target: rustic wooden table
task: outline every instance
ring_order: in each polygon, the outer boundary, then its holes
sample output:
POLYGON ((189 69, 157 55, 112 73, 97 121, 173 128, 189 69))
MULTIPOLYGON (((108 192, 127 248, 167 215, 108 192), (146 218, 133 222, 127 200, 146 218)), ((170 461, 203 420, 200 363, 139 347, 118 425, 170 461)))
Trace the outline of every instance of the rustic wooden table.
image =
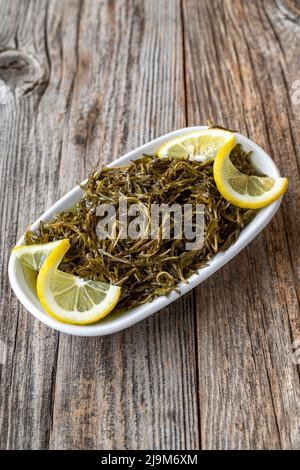
POLYGON ((300 345, 299 292, 300 262, 299 244, 300 214, 299 208, 300 108, 300 3, 295 0, 110 0, 29 0, 2 0, 0 4, 0 123, 1 221, 0 370, 1 374, 0 445, 1 449, 201 449, 300 449, 300 390, 298 356, 291 344, 297 339, 300 345), (7 267, 10 250, 27 225, 98 165, 109 161, 153 138, 180 127, 206 123, 207 119, 240 131, 267 149, 290 182, 290 188, 278 213, 266 230, 227 266, 192 292, 147 320, 121 333, 101 338, 79 338, 57 333, 39 323, 20 305, 9 286, 7 267))

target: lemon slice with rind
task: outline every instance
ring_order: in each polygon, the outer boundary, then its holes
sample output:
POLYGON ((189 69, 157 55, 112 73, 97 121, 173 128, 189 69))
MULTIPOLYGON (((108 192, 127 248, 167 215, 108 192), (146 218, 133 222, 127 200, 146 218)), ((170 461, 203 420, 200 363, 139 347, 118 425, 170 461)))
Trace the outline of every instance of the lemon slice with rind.
POLYGON ((119 300, 121 289, 120 287, 105 283, 86 280, 77 276, 57 270, 63 257, 68 250, 70 245, 68 240, 63 240, 64 243, 55 248, 45 261, 41 268, 37 278, 37 293, 40 301, 47 313, 60 321, 67 323, 83 325, 93 323, 104 317, 111 312, 119 300))
POLYGON ((208 128, 194 131, 184 134, 165 143, 158 151, 158 156, 163 157, 184 158, 201 162, 210 160, 214 160, 217 154, 228 141, 235 137, 232 132, 220 129, 210 129, 208 128))
POLYGON ((286 191, 288 186, 288 182, 287 178, 277 177, 247 175, 238 170, 233 164, 229 157, 231 150, 235 147, 235 142, 230 141, 218 153, 214 162, 214 177, 218 190, 225 199, 237 206, 243 208, 256 209, 264 207, 270 204, 281 197, 286 191))
POLYGON ((57 241, 51 242, 43 244, 29 245, 23 245, 17 246, 13 248, 12 252, 19 260, 22 264, 36 271, 39 271, 43 263, 50 253, 58 246, 64 241, 62 239, 57 241))

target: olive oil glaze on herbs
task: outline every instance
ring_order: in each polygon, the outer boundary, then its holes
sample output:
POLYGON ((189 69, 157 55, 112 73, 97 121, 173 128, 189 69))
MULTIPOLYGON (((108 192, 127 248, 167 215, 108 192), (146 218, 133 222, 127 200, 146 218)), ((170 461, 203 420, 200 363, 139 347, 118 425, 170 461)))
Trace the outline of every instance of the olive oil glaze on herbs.
MULTIPOLYGON (((45 243, 68 237, 71 245, 60 266, 61 270, 81 277, 120 285, 123 290, 117 307, 127 309, 151 301, 160 295, 167 295, 178 286, 181 281, 185 281, 200 268, 206 265, 213 256, 226 249, 235 242, 241 230, 254 216, 256 211, 236 207, 221 197, 214 182, 212 161, 202 163, 184 159, 158 158, 154 156, 144 156, 140 159, 132 162, 128 166, 102 169, 92 173, 84 187, 85 193, 74 209, 57 214, 54 221, 47 223, 41 222, 36 231, 27 230, 25 236, 27 244, 45 243), (185 237, 181 239, 157 237, 156 239, 146 238, 134 239, 128 238, 99 238, 96 231, 98 218, 96 210, 100 204, 113 204, 118 211, 119 197, 125 197, 132 203, 138 203, 147 206, 151 204, 190 204, 194 207, 198 204, 204 204, 204 243, 200 249, 187 250, 185 237)), ((258 174, 251 165, 249 156, 238 144, 231 153, 230 157, 235 166, 241 171, 247 174, 258 174)))

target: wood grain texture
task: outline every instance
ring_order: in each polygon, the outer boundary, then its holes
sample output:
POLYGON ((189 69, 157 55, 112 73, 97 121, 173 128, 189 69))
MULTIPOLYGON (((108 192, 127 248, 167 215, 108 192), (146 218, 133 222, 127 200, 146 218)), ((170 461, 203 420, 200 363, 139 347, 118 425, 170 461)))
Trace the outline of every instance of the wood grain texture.
POLYGON ((289 177, 290 187, 279 212, 264 232, 242 253, 212 278, 196 289, 197 329, 199 378, 199 394, 202 448, 211 449, 255 448, 280 449, 300 448, 300 400, 299 369, 291 362, 292 342, 300 335, 299 302, 299 233, 300 229, 299 206, 299 175, 300 107, 294 107, 290 96, 293 81, 300 77, 299 62, 295 68, 295 59, 300 43, 300 22, 287 19, 287 5, 278 2, 208 1, 184 1, 184 24, 189 26, 184 30, 188 124, 193 125, 204 121, 207 116, 249 136, 269 152, 284 174, 289 177))
MULTIPOLYGON (((15 99, 18 109, 5 105, 5 113, 12 113, 3 119, 9 130, 5 129, 3 147, 9 154, 5 159, 5 178, 19 164, 14 184, 7 195, 4 190, 7 230, 11 240, 4 239, 5 269, 8 251, 29 221, 33 220, 94 167, 170 130, 185 125, 185 96, 183 86, 183 56, 180 6, 180 2, 160 2, 160 9, 155 2, 69 2, 51 1, 38 8, 38 3, 30 2, 27 14, 19 12, 18 19, 10 18, 18 10, 17 5, 8 12, 11 24, 17 23, 20 33, 15 40, 20 51, 27 50, 46 68, 48 79, 45 88, 15 99), (15 229, 11 230, 11 218, 15 221, 15 229), (30 20, 37 17, 33 30, 30 20)), ((7 326, 1 338, 16 345, 3 369, 5 392, 2 396, 1 446, 11 448, 197 448, 199 444, 193 297, 188 296, 177 302, 176 306, 124 332, 107 338, 85 339, 59 335, 36 322, 17 304, 8 287, 4 285, 3 309, 6 315, 2 324, 7 326)))
POLYGON ((300 37, 300 22, 297 1, 187 0, 29 0, 0 0, 0 157, 2 225, 1 231, 0 326, 0 449, 272 449, 300 449, 300 395, 299 366, 293 365, 291 343, 300 337, 299 304, 300 255, 299 172, 300 108, 293 96, 293 82, 300 79, 298 56, 300 37), (191 293, 149 319, 123 332, 104 338, 76 338, 54 332, 33 319, 18 302, 10 290, 7 274, 9 251, 28 224, 98 165, 109 161, 153 138, 179 127, 204 123, 208 118, 248 135, 267 150, 290 181, 290 189, 279 212, 266 230, 231 263, 191 293))

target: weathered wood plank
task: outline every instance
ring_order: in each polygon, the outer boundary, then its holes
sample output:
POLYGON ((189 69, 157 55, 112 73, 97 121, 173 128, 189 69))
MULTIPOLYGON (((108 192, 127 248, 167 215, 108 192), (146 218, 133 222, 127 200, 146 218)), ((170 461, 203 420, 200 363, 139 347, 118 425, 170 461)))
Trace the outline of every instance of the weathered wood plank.
POLYGON ((299 310, 299 169, 300 109, 293 97, 293 82, 300 79, 296 58, 300 38, 296 0, 259 2, 191 0, 153 1, 81 1, 77 0, 28 2, 0 2, 0 78, 10 89, 4 87, 5 104, 0 105, 0 158, 2 219, 0 302, 1 313, 0 334, 0 448, 156 448, 169 449, 226 448, 300 448, 299 370, 291 361, 291 342, 300 337, 299 310), (186 125, 186 116, 189 125, 204 123, 208 117, 249 135, 271 153, 282 170, 290 178, 290 189, 278 214, 265 232, 223 270, 192 293, 150 319, 126 331, 107 338, 73 338, 53 332, 34 320, 18 303, 10 291, 6 272, 9 250, 27 225, 94 167, 113 158, 162 133, 186 125))
MULTIPOLYGON (((1 3, 2 23, 1 49, 14 48, 37 59, 43 72, 32 91, 16 93, 13 103, 6 103, 1 121, 1 179, 10 182, 8 189, 2 186, 6 230, 1 252, 6 256, 2 265, 6 268, 9 249, 26 226, 94 167, 112 159, 148 140, 168 131, 185 125, 185 97, 183 83, 183 56, 180 7, 180 1, 151 2, 119 1, 69 1, 58 1, 1 3)), ((59 335, 36 322, 19 305, 9 290, 5 273, 1 279, 1 305, 2 309, 1 338, 8 346, 6 362, 2 368, 1 385, 2 394, 0 416, 1 448, 193 448, 199 447, 196 383, 195 333, 193 296, 188 296, 154 317, 122 333, 106 338, 85 339, 59 335)), ((4 78, 9 86, 14 72, 4 78)), ((7 68, 0 68, 3 77, 7 68)))
MULTIPOLYGON (((48 204, 47 193, 55 191, 55 180, 46 182, 36 139, 32 138, 34 122, 40 95, 43 91, 47 80, 47 69, 44 65, 45 50, 36 41, 43 23, 43 15, 36 15, 37 5, 33 3, 17 2, 1 2, 0 13, 0 59, 1 99, 0 139, 1 155, 0 163, 1 181, 1 293, 0 297, 1 309, 0 338, 6 349, 6 357, 1 369, 0 434, 0 448, 43 448, 47 446, 51 419, 49 412, 51 408, 53 375, 56 367, 57 333, 48 329, 37 322, 21 307, 10 290, 7 273, 7 266, 10 250, 30 220, 34 220, 48 204), (30 21, 34 16, 36 21, 30 21)), ((44 154, 42 161, 45 165, 48 156, 44 154)), ((51 165, 51 157, 47 163, 51 165)))
POLYGON ((199 405, 201 413, 201 448, 212 449, 244 448, 249 449, 295 449, 300 447, 300 400, 299 371, 291 359, 293 339, 300 337, 299 306, 299 228, 299 174, 300 108, 296 109, 291 101, 292 81, 299 78, 299 68, 295 60, 300 43, 300 23, 287 17, 287 4, 270 1, 245 2, 241 1, 205 1, 189 0, 183 2, 188 125, 203 123, 208 118, 231 128, 239 129, 271 153, 283 174, 289 177, 290 187, 279 213, 266 230, 242 253, 219 273, 196 289, 198 361, 199 373, 199 405))
MULTIPOLYGON (((166 309, 154 318, 112 337, 85 340, 61 337, 58 361, 58 374, 56 382, 51 448, 194 448, 198 446, 198 424, 195 375, 194 325, 192 297, 180 301, 175 309, 166 309), (72 357, 72 362, 65 367, 67 357, 72 357)), ((185 125, 183 76, 179 2, 160 2, 159 12, 155 2, 103 2, 98 9, 91 3, 84 3, 77 21, 79 38, 73 43, 68 40, 68 48, 73 49, 77 43, 77 71, 74 77, 72 100, 69 107, 69 123, 64 140, 61 162, 61 182, 65 180, 64 176, 74 170, 73 181, 101 161, 111 160, 142 143, 171 129, 185 125)), ((65 21, 69 21, 69 13, 63 20, 63 29, 65 21)))

